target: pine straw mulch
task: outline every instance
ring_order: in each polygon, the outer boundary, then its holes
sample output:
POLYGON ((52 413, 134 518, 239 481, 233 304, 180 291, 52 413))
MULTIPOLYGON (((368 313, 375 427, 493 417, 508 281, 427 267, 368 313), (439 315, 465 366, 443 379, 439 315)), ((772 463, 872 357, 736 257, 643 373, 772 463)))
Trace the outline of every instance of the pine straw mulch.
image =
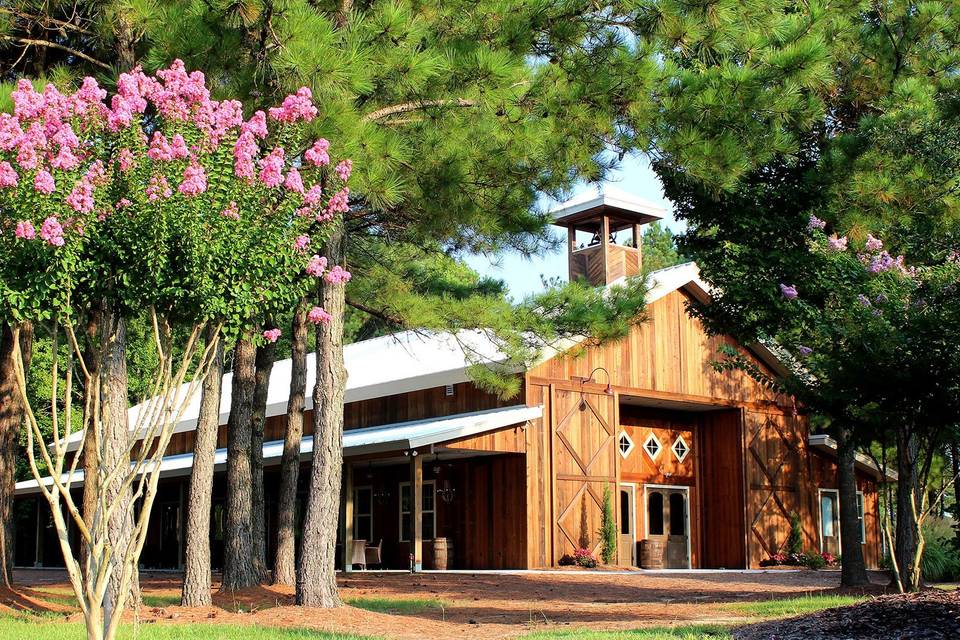
POLYGON ((733 633, 735 640, 943 640, 960 638, 960 591, 928 590, 917 593, 879 596, 855 605, 830 609, 790 619, 770 621, 739 628, 733 633))

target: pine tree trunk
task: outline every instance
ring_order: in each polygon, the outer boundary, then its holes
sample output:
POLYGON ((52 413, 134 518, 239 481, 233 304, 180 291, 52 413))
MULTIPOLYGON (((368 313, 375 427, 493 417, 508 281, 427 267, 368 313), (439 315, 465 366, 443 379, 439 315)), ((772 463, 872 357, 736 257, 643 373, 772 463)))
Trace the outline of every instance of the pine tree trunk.
POLYGON ((838 446, 838 458, 837 473, 841 545, 841 586, 856 586, 869 584, 860 536, 861 530, 857 506, 857 488, 855 470, 855 458, 856 448, 849 429, 840 428, 836 434, 838 446))
MULTIPOLYGON (((223 371, 224 348, 222 337, 218 342, 208 374, 203 383, 201 400, 193 452, 194 457, 189 486, 185 556, 185 570, 181 601, 182 606, 208 606, 212 604, 211 587, 210 518, 212 504, 212 492, 220 414, 221 390, 223 371)), ((217 338, 216 329, 208 326, 206 333, 206 344, 217 338)))
POLYGON ((281 466, 281 481, 278 499, 277 530, 277 545, 273 578, 274 584, 294 585, 296 578, 295 547, 296 501, 300 463, 300 450, 303 431, 303 413, 305 404, 307 327, 306 309, 301 303, 295 311, 292 323, 291 340, 292 344, 290 389, 286 417, 286 428, 281 466))
MULTIPOLYGON (((101 458, 106 469, 129 463, 131 436, 129 431, 127 390, 128 384, 126 355, 127 337, 125 320, 120 313, 109 307, 105 307, 101 328, 103 333, 100 352, 100 377, 102 405, 102 447, 101 458)), ((134 520, 131 488, 122 489, 124 473, 102 489, 107 504, 121 503, 121 507, 115 510, 108 524, 107 537, 114 551, 111 561, 113 568, 104 601, 104 620, 112 620, 121 580, 123 557, 131 544, 134 520)), ((139 605, 140 597, 138 575, 135 567, 131 577, 126 605, 134 609, 139 605)))
POLYGON ((252 503, 251 532, 253 543, 253 567, 259 582, 265 581, 269 575, 266 559, 266 515, 263 472, 263 450, 265 417, 270 378, 275 358, 276 343, 268 343, 257 349, 255 367, 255 385, 251 423, 251 447, 252 503))
MULTIPOLYGON (((335 572, 335 553, 341 489, 342 459, 343 407, 346 382, 346 373, 343 357, 343 318, 345 303, 344 284, 332 284, 322 280, 320 286, 320 303, 333 317, 328 324, 318 323, 316 337, 316 383, 313 394, 314 448, 308 502, 303 528, 302 550, 296 588, 296 600, 299 605, 321 607, 336 607, 342 604, 337 591, 335 572)), ((345 254, 345 238, 341 227, 337 227, 328 244, 326 254, 332 265, 341 263, 345 254)))
POLYGON ((255 366, 256 348, 250 340, 239 339, 234 349, 231 409, 228 422, 227 495, 223 577, 221 591, 240 589, 256 585, 259 581, 253 566, 252 513, 251 424, 255 378, 255 366))
MULTIPOLYGON (((16 465, 20 431, 23 419, 23 404, 14 373, 13 353, 14 349, 13 328, 5 321, 2 326, 2 338, 0 338, 0 571, 4 585, 9 587, 12 582, 12 572, 14 561, 14 528, 13 507, 16 478, 16 465)), ((26 367, 32 347, 32 326, 27 323, 21 325, 20 344, 23 359, 26 367)))
POLYGON ((915 515, 915 507, 919 511, 918 482, 918 467, 919 448, 916 435, 910 425, 902 425, 897 432, 897 452, 898 464, 895 553, 903 589, 908 592, 920 590, 921 578, 916 560, 922 551, 920 530, 915 515))

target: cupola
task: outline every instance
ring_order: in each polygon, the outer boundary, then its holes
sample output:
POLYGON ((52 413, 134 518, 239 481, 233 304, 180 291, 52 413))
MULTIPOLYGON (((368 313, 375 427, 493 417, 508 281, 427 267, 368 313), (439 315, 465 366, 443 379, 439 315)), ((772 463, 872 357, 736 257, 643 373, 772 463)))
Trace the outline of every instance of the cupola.
POLYGON ((561 204, 551 212, 555 225, 566 228, 568 232, 567 250, 570 280, 585 279, 594 286, 605 286, 622 278, 640 274, 642 270, 642 225, 664 218, 667 209, 646 201, 639 197, 607 185, 599 193, 595 190, 581 194, 561 204))

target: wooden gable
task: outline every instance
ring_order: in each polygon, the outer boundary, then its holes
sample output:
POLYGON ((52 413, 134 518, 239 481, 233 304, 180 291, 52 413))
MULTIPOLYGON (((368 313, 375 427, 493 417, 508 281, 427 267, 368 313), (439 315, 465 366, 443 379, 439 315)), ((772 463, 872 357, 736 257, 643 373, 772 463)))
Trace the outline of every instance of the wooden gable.
MULTIPOLYGON (((553 358, 534 367, 527 374, 531 382, 569 380, 574 376, 588 376, 596 367, 604 367, 610 374, 610 382, 620 393, 628 394, 633 390, 644 390, 645 395, 671 400, 734 406, 787 404, 787 398, 766 389, 741 371, 716 372, 713 363, 724 358, 719 350, 722 345, 731 345, 746 354, 766 372, 769 368, 751 353, 726 336, 709 336, 701 322, 686 312, 688 293, 674 291, 648 305, 649 321, 633 328, 627 337, 617 342, 573 351, 553 358)), ((594 382, 602 386, 608 382, 601 371, 594 376, 594 382)))

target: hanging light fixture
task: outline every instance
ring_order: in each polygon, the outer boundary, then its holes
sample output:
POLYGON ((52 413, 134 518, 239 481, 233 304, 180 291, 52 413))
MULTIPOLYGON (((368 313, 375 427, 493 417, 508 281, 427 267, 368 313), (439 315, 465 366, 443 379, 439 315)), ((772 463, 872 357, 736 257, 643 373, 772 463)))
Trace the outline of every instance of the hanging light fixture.
POLYGON ((443 502, 448 504, 452 503, 455 498, 455 489, 450 483, 449 479, 445 479, 443 482, 442 488, 437 491, 440 498, 443 502))
POLYGON ((385 505, 389 502, 391 495, 389 491, 385 485, 379 485, 373 492, 373 497, 377 504, 381 506, 385 505))

